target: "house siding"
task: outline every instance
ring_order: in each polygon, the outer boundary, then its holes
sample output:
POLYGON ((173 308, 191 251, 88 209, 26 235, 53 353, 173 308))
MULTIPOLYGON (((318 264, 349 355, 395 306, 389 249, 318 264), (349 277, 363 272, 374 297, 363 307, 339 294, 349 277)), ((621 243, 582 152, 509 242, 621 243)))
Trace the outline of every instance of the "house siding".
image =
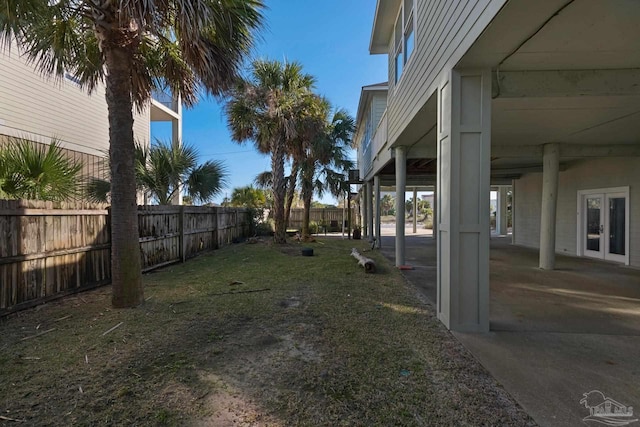
MULTIPOLYGON (((40 75, 28 61, 26 57, 20 55, 17 47, 14 43, 10 48, 0 51, 0 134, 25 137, 46 143, 54 136, 61 141, 61 146, 76 151, 99 156, 108 149, 109 141, 108 132, 109 128, 104 86, 100 85, 90 96, 76 84, 67 79, 48 79, 40 75)), ((148 140, 150 131, 149 118, 149 108, 142 112, 134 114, 134 134, 137 139, 148 140)))
MULTIPOLYGON (((559 182, 556 228, 556 252, 573 255, 577 253, 577 194, 579 190, 598 189, 629 186, 629 239, 630 247, 629 256, 631 265, 640 267, 640 170, 637 158, 603 158, 581 162, 560 173, 559 182)), ((540 218, 542 191, 542 173, 526 175, 515 182, 516 204, 515 202, 516 234, 515 243, 519 245, 539 248, 540 218)))
MULTIPOLYGON (((393 53, 389 54, 389 141, 394 142, 436 89, 443 71, 454 67, 458 61, 504 4, 507 0, 430 0, 428 1, 416 1, 416 41, 414 51, 404 68, 403 74, 397 85, 394 84, 395 66, 393 53)), ((389 42, 389 52, 394 51, 393 34, 389 42)))
POLYGON ((372 104, 371 109, 372 107, 372 118, 374 125, 375 130, 378 126, 385 110, 387 106, 387 98, 386 93, 380 93, 373 96, 372 104))

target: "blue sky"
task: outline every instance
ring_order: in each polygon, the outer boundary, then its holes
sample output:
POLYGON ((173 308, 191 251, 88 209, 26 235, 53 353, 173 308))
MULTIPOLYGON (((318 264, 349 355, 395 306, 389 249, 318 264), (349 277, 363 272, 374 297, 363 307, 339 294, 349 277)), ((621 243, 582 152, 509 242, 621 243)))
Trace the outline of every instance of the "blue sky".
MULTIPOLYGON (((369 55, 368 48, 376 0, 267 0, 266 27, 261 34, 261 39, 254 50, 253 57, 260 58, 297 61, 303 65, 303 70, 317 78, 316 91, 329 99, 334 106, 347 109, 355 117, 362 86, 387 80, 387 55, 369 55)), ((195 145, 201 154, 201 161, 212 159, 223 160, 228 170, 228 188, 213 201, 218 203, 235 188, 251 184, 256 174, 271 168, 269 158, 258 154, 251 143, 240 145, 231 141, 221 106, 212 99, 202 99, 197 106, 183 111, 183 141, 195 145)), ((151 131, 154 137, 166 138, 170 137, 170 127, 166 124, 154 124, 151 131)), ((330 198, 322 201, 332 202, 330 198)))

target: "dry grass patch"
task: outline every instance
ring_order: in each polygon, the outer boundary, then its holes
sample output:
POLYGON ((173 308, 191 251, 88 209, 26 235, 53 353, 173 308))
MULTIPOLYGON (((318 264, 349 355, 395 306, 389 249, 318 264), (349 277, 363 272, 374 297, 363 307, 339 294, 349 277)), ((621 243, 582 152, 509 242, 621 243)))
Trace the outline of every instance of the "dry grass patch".
POLYGON ((367 243, 332 239, 303 244, 314 249, 315 257, 296 256, 302 246, 295 244, 280 248, 264 243, 235 245, 145 276, 147 303, 134 310, 112 310, 109 303, 109 287, 86 293, 3 319, 0 324, 0 415, 32 425, 278 425, 528 425, 532 421, 436 320, 430 306, 422 303, 396 270, 378 252, 366 252, 379 266, 377 275, 367 275, 348 254, 354 244, 362 251, 367 243))

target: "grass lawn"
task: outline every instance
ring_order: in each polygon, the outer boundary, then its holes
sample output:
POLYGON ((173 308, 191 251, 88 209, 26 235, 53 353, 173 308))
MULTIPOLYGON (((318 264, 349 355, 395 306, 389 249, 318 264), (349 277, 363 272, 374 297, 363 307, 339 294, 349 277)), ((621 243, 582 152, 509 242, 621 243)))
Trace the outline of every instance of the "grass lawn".
POLYGON ((234 245, 145 276, 147 302, 137 309, 115 310, 110 307, 110 287, 84 293, 0 320, 0 425, 178 425, 215 426, 240 425, 310 426, 475 425, 533 425, 529 417, 437 321, 432 310, 377 251, 365 253, 378 263, 378 274, 368 276, 349 254, 354 244, 362 251, 368 243, 327 238, 306 245, 314 248, 314 257, 301 257, 298 243, 279 247, 266 243, 234 245))

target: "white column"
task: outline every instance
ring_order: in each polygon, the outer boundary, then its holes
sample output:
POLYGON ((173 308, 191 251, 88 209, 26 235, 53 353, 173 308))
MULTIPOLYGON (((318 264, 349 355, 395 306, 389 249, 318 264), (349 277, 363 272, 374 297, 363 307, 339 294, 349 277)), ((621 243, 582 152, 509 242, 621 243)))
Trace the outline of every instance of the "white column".
POLYGON ((375 214, 375 225, 376 247, 381 249, 381 199, 380 180, 379 176, 374 176, 374 182, 375 214))
POLYGON ((515 192, 516 186, 516 181, 517 180, 513 179, 511 189, 512 193, 511 202, 511 211, 512 233, 512 244, 516 245, 516 190, 515 192))
POLYGON ((416 234, 417 232, 417 190, 414 186, 413 191, 413 204, 412 208, 413 226, 413 233, 416 234))
POLYGON ((372 195, 373 193, 372 185, 371 181, 367 181, 365 185, 365 190, 367 193, 367 204, 366 208, 367 212, 367 237, 371 242, 374 237, 374 228, 373 199, 372 195))
POLYGON ((406 177, 406 147, 399 146, 395 148, 395 167, 396 171, 395 175, 396 181, 396 201, 395 205, 396 215, 395 257, 395 265, 398 267, 405 265, 405 205, 406 177))
POLYGON ((547 270, 553 270, 555 265, 556 214, 559 173, 559 148, 557 144, 545 144, 543 148, 543 174, 541 216, 539 268, 547 270))
POLYGON ((362 227, 362 231, 361 235, 362 239, 366 239, 368 236, 369 230, 367 229, 368 225, 368 212, 367 205, 368 207, 368 202, 367 198, 370 197, 367 193, 366 188, 366 183, 361 186, 361 205, 362 227))
POLYGON ((437 206, 438 206, 438 195, 437 186, 438 185, 434 186, 433 196, 433 201, 432 210, 433 214, 432 221, 432 238, 437 239, 439 224, 439 218, 437 206))
POLYGON ((499 186, 497 194, 497 202, 496 225, 496 232, 498 235, 505 236, 508 234, 508 230, 507 223, 508 222, 507 215, 508 214, 507 199, 508 187, 504 186, 499 186))
MULTIPOLYGON (((178 117, 171 120, 172 126, 172 145, 176 146, 180 146, 182 143, 182 106, 181 99, 178 95, 178 97, 175 101, 176 110, 178 117)), ((173 196, 171 200, 171 204, 176 205, 182 205, 183 199, 182 188, 180 188, 178 192, 173 196)))
POLYGON ((444 74, 438 93, 438 178, 437 203, 439 222, 437 248, 438 260, 437 291, 437 309, 439 319, 452 331, 485 332, 489 330, 489 243, 490 237, 489 214, 490 168, 491 122, 491 74, 489 69, 473 71, 452 70, 444 74))

